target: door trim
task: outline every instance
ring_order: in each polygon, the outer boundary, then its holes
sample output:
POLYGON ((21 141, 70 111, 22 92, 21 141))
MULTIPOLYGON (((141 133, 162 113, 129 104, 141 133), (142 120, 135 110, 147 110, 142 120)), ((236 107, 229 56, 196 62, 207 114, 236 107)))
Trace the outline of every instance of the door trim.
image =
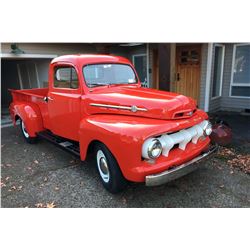
POLYGON ((204 111, 207 112, 209 111, 210 98, 211 80, 212 65, 213 49, 213 43, 209 43, 208 45, 207 58, 206 76, 205 85, 205 94, 204 107, 204 111))
POLYGON ((159 53, 158 49, 152 49, 152 88, 159 90, 159 53))
MULTIPOLYGON (((135 68, 135 57, 144 56, 146 57, 146 71, 147 81, 147 85, 149 88, 149 69, 148 71, 149 67, 149 61, 148 50, 149 50, 147 46, 147 53, 143 53, 135 54, 132 55, 132 62, 135 68)), ((141 79, 140 80, 141 82, 141 79)))
MULTIPOLYGON (((215 59, 215 51, 216 47, 218 47, 222 48, 222 60, 221 67, 220 82, 219 95, 217 96, 212 97, 213 93, 213 83, 214 85, 213 79, 211 79, 212 83, 211 82, 212 87, 211 100, 214 100, 219 98, 222 97, 223 80, 224 70, 225 53, 225 45, 221 44, 215 44, 214 47, 214 61, 215 59)), ((214 73, 214 66, 212 69, 213 75, 214 73)))

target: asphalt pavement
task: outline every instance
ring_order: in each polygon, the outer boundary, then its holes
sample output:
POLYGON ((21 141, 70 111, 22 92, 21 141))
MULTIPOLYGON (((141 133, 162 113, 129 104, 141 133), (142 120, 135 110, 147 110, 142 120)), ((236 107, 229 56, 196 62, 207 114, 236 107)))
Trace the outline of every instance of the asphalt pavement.
POLYGON ((242 172, 236 168, 232 169, 228 164, 226 159, 220 157, 214 156, 210 160, 200 163, 200 168, 196 171, 179 179, 158 187, 147 187, 143 184, 130 183, 127 190, 122 193, 114 195, 107 192, 103 187, 99 179, 95 166, 94 159, 91 159, 87 162, 82 162, 77 158, 46 141, 41 140, 36 144, 27 144, 21 134, 19 128, 10 127, 6 128, 2 128, 1 145, 1 207, 137 207, 240 207, 250 207, 250 175, 242 172))

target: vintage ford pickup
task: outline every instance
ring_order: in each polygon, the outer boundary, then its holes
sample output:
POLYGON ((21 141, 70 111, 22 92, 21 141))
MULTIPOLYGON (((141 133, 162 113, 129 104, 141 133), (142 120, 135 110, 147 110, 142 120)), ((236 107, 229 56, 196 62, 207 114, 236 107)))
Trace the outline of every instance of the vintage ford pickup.
POLYGON ((211 145, 209 136, 212 131, 212 127, 205 112, 197 108, 196 102, 190 98, 179 94, 143 88, 136 72, 129 60, 118 56, 98 55, 70 55, 57 57, 51 62, 49 72, 49 88, 17 90, 10 90, 13 98, 10 108, 10 113, 15 126, 19 119, 22 133, 27 142, 34 143, 39 137, 44 138, 85 160, 87 155, 91 152, 95 155, 97 169, 104 187, 113 194, 125 189, 127 181, 140 182, 145 182, 147 186, 159 185, 182 176, 197 168, 200 164, 192 164, 216 151, 216 146, 211 145))

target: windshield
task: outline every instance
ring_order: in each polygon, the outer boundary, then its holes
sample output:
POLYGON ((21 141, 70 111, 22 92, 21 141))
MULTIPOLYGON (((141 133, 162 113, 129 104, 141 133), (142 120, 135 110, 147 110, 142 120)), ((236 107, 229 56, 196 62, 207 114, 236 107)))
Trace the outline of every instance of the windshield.
POLYGON ((102 85, 119 84, 132 84, 137 82, 137 79, 135 74, 133 70, 129 65, 123 64, 94 64, 92 65, 88 65, 83 67, 83 73, 85 80, 86 83, 88 87, 94 87, 102 85))

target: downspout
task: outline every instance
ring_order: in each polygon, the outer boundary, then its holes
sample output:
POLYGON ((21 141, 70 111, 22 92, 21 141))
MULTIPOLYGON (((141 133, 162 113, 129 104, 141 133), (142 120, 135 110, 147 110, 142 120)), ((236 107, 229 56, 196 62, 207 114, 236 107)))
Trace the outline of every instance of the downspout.
POLYGON ((212 63, 212 59, 213 47, 213 43, 209 43, 208 45, 207 60, 207 69, 206 73, 205 90, 205 96, 204 111, 207 112, 209 111, 210 92, 211 86, 211 81, 212 63))

